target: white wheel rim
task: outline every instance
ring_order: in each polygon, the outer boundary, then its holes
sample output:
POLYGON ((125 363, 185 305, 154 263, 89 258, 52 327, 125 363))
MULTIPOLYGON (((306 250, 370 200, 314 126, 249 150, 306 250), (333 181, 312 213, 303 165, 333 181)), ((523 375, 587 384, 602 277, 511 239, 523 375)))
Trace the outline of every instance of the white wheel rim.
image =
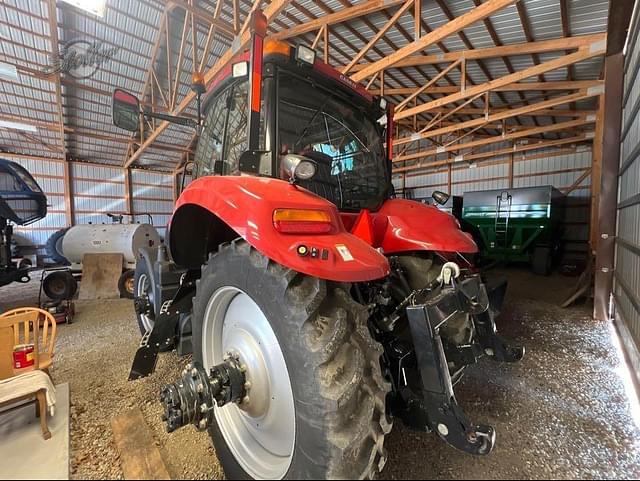
POLYGON ((210 299, 204 315, 202 349, 204 367, 208 370, 215 365, 223 362, 227 354, 237 355, 246 367, 247 380, 250 384, 247 402, 229 405, 214 410, 219 429, 235 459, 245 471, 255 479, 282 479, 290 468, 295 442, 295 410, 292 388, 284 356, 271 325, 258 305, 243 290, 228 286, 217 290, 210 299))
MULTIPOLYGON (((138 280, 138 282, 135 288, 135 297, 142 297, 146 296, 148 298, 148 302, 153 306, 153 294, 151 286, 149 284, 149 277, 145 274, 141 274, 138 280)), ((154 326, 154 321, 147 314, 141 313, 140 318, 143 326, 148 333, 154 326)))

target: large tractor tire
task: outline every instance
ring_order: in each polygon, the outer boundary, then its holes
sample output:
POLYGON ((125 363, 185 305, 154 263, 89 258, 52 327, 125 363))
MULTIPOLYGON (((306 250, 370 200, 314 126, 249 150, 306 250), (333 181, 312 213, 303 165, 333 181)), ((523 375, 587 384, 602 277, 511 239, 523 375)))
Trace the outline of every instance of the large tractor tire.
POLYGON ((55 232, 55 233, 50 236, 46 243, 45 249, 48 257, 57 264, 61 265, 66 266, 70 265, 69 261, 65 258, 63 253, 62 246, 62 242, 65 235, 69 228, 65 228, 55 232))
POLYGON ((69 271, 55 271, 48 274, 44 279, 42 284, 42 288, 47 297, 55 301, 63 301, 72 299, 78 291, 78 284, 76 280, 69 271))
POLYGON ((135 283, 135 270, 129 269, 123 272, 118 281, 118 287, 121 298, 128 299, 134 299, 136 294, 135 283))
POLYGON ((208 428, 219 459, 229 479, 352 479, 375 477, 384 466, 387 457, 382 443, 392 426, 385 413, 385 397, 390 388, 381 375, 380 362, 381 348, 371 337, 366 325, 367 310, 350 297, 347 286, 335 284, 295 272, 269 260, 241 239, 221 247, 204 266, 194 302, 193 334, 194 356, 207 370, 230 355, 238 357, 246 367, 248 394, 242 403, 216 408, 213 424, 208 428))

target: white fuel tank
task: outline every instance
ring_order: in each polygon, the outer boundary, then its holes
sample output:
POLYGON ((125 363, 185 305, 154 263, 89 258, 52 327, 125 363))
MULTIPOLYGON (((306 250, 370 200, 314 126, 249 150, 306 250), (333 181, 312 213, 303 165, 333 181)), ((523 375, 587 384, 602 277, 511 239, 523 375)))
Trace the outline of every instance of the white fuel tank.
POLYGON ((134 268, 136 261, 136 255, 141 247, 157 248, 161 241, 160 236, 155 228, 148 224, 91 224, 74 226, 65 233, 62 243, 63 254, 71 264, 77 265, 82 263, 85 254, 122 253, 124 257, 125 267, 134 268))

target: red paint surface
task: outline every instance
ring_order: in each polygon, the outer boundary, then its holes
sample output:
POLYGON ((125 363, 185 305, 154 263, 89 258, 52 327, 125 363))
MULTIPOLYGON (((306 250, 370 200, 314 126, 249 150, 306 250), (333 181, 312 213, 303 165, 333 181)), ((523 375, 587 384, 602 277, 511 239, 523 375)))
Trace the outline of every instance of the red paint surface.
MULTIPOLYGON (((472 253, 478 253, 478 248, 471 235, 460 230, 456 220, 453 216, 434 207, 413 201, 398 199, 389 199, 378 212, 371 214, 373 229, 373 241, 371 245, 377 248, 381 247, 386 254, 391 254, 410 251, 424 251, 472 253)), ((362 236, 358 227, 358 214, 341 213, 344 225, 352 232, 367 240, 370 238, 362 236)))
POLYGON ((316 195, 278 179, 244 176, 213 176, 201 178, 191 183, 179 198, 175 210, 186 204, 194 204, 205 208, 216 215, 250 244, 270 259, 298 272, 329 280, 343 282, 360 282, 383 278, 389 274, 388 260, 364 241, 349 233, 345 228, 335 205, 316 195), (333 221, 333 229, 329 234, 313 235, 287 234, 278 232, 273 225, 273 211, 281 208, 314 209, 327 211, 333 221), (324 248, 328 250, 328 260, 297 255, 297 248, 301 245, 318 249, 320 256, 324 248), (346 246, 354 260, 345 260, 339 252, 338 246, 346 246))

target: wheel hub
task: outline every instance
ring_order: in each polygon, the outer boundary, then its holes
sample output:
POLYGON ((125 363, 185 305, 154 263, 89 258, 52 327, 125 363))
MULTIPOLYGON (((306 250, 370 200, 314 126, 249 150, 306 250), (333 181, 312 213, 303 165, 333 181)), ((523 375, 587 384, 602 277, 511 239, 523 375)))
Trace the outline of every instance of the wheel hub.
POLYGON ((236 459, 246 472, 256 479, 281 479, 287 472, 291 463, 295 441, 295 411, 293 393, 286 363, 277 338, 267 318, 257 304, 243 291, 234 287, 223 287, 214 292, 208 304, 203 321, 202 357, 204 368, 208 369, 230 358, 238 361, 245 376, 245 395, 240 403, 215 409, 214 414, 218 428, 236 459))

